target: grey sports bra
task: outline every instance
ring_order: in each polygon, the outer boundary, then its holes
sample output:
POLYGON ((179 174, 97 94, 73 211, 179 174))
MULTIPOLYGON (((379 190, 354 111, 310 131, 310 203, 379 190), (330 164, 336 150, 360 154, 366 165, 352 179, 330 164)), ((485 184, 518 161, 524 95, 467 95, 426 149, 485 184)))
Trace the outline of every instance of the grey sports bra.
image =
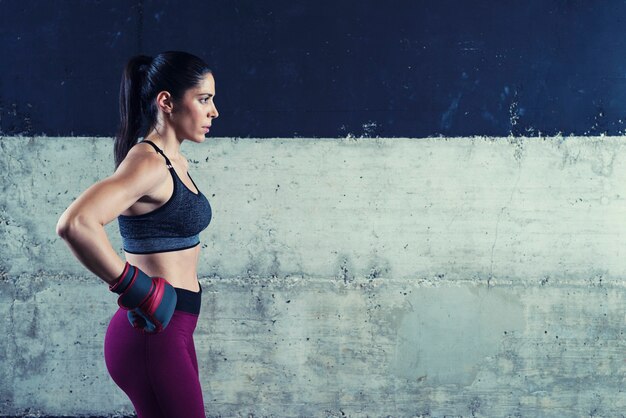
POLYGON ((174 186, 172 195, 167 202, 149 213, 133 216, 118 215, 118 224, 123 243, 124 250, 129 253, 140 254, 146 254, 181 250, 194 247, 199 244, 199 233, 209 225, 212 217, 211 207, 206 197, 202 194, 189 174, 187 174, 199 193, 195 193, 188 188, 178 176, 170 161, 160 148, 150 141, 143 140, 153 146, 157 152, 163 156, 173 178, 174 186))

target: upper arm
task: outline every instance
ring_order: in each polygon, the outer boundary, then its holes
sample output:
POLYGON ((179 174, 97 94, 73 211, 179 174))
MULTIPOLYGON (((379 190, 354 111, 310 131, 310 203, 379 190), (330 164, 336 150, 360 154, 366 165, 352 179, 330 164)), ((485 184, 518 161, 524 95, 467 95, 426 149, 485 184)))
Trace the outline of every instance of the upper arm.
POLYGON ((110 222, 143 196, 154 192, 165 180, 168 174, 167 170, 163 170, 164 165, 161 158, 157 158, 156 154, 146 153, 131 153, 121 162, 114 174, 92 185, 86 190, 68 207, 59 220, 57 228, 62 225, 70 225, 77 220, 84 221, 95 221, 104 226, 110 222))

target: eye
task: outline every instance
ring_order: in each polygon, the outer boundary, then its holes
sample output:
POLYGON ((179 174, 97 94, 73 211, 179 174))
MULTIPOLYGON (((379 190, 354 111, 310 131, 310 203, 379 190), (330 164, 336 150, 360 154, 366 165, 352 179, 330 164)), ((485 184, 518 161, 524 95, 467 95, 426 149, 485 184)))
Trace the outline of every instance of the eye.
POLYGON ((207 97, 208 98, 204 98, 200 99, 200 102, 204 104, 209 103, 207 102, 211 99, 207 97))

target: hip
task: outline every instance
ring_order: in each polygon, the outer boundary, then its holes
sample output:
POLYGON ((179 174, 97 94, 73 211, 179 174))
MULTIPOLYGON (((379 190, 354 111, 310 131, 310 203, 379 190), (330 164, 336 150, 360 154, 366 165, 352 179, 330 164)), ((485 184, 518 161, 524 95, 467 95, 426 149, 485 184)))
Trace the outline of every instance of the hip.
POLYGON ((201 307, 202 287, 198 281, 199 291, 195 292, 185 289, 174 287, 177 297, 175 309, 168 325, 163 331, 157 334, 146 334, 139 332, 132 327, 127 317, 128 311, 124 309, 120 308, 114 314, 109 324, 107 331, 107 336, 120 335, 147 338, 152 338, 162 336, 166 337, 174 331, 178 335, 183 334, 188 335, 192 335, 196 327, 201 307))

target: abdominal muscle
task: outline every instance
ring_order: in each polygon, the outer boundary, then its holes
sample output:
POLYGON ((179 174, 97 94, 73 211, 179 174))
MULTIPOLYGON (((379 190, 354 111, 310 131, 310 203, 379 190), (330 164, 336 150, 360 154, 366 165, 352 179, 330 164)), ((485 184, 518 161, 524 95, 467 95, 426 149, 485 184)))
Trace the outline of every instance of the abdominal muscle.
POLYGON ((125 252, 126 260, 131 264, 139 268, 151 277, 156 276, 166 279, 173 287, 185 289, 195 292, 200 290, 196 272, 200 250, 200 245, 184 250, 149 254, 134 254, 125 252))

